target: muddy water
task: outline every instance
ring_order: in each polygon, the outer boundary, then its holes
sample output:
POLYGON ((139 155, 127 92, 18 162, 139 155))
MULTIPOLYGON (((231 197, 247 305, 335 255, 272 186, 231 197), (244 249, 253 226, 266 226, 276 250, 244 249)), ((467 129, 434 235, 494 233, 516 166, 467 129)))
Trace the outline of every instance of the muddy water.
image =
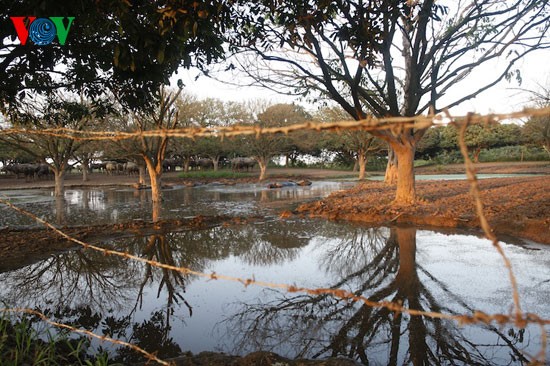
MULTIPOLYGON (((258 215, 277 215, 282 208, 291 208, 298 203, 323 197, 336 190, 343 189, 353 184, 348 182, 315 182, 312 186, 300 187, 290 187, 282 189, 267 189, 263 184, 241 184, 233 186, 221 185, 214 183, 196 187, 175 186, 163 191, 162 217, 166 219, 188 217, 199 215, 233 215, 237 216, 258 215)), ((130 188, 111 187, 99 189, 90 188, 74 189, 67 189, 63 198, 54 198, 52 190, 22 190, 0 191, 0 198, 8 199, 17 206, 32 212, 39 217, 59 225, 79 225, 124 222, 132 220, 150 220, 152 211, 151 194, 149 190, 137 190, 130 188)), ((4 206, 0 206, 0 227, 11 226, 39 226, 35 221, 4 206)))
MULTIPOLYGON (((89 251, 72 251, 0 275, 0 299, 13 306, 26 306, 47 311, 55 319, 131 342, 163 357, 170 357, 182 352, 221 351, 233 354, 245 354, 255 350, 273 351, 287 357, 324 358, 330 356, 346 356, 364 364, 412 364, 523 365, 541 350, 541 329, 535 325, 520 329, 512 325, 460 325, 455 321, 398 314, 325 295, 312 295, 175 273, 89 251)), ((311 288, 339 288, 362 295, 374 301, 394 301, 414 309, 456 315, 477 312, 509 314, 513 305, 508 276, 500 257, 487 241, 472 235, 436 232, 411 228, 370 228, 350 224, 295 218, 279 221, 276 213, 301 201, 321 196, 343 186, 326 182, 305 189, 300 187, 268 191, 259 186, 183 188, 166 192, 163 215, 175 217, 199 214, 255 214, 265 218, 249 224, 133 237, 102 243, 107 247, 209 274, 213 273, 311 288)), ((522 310, 550 319, 550 249, 533 243, 512 243, 502 244, 512 263, 519 286, 522 310)), ((130 220, 147 216, 148 199, 123 190, 68 191, 60 211, 65 213, 63 220, 79 223, 83 220, 130 220)), ((12 200, 39 210, 38 214, 56 219, 55 202, 29 191, 36 198, 27 198, 20 192, 12 200)), ((143 360, 123 349, 111 348, 112 355, 128 362, 143 360)), ((3 224, 19 223, 15 215, 2 215, 3 224)))

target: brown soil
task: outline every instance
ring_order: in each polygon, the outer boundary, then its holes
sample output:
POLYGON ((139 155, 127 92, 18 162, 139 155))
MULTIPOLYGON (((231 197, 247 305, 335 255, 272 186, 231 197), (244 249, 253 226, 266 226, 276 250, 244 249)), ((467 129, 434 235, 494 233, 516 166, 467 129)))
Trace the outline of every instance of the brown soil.
MULTIPOLYGON (((322 201, 305 204, 296 209, 298 213, 331 219, 364 222, 372 224, 413 224, 421 226, 429 226, 455 228, 479 228, 479 221, 476 215, 470 189, 470 184, 466 181, 420 181, 416 183, 418 202, 411 206, 397 206, 392 203, 396 188, 387 186, 380 182, 365 182, 349 190, 334 193, 322 201)), ((550 176, 534 177, 506 178, 480 180, 479 185, 485 214, 492 228, 497 235, 504 234, 532 240, 550 245, 550 176)))

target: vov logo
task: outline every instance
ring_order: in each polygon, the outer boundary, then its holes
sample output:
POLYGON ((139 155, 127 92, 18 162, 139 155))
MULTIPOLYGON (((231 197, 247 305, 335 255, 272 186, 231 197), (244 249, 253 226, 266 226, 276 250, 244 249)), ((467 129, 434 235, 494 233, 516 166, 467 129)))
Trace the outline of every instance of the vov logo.
POLYGON ((21 45, 25 45, 29 37, 36 46, 50 45, 57 35, 57 37, 60 45, 64 45, 66 41, 70 28, 75 17, 60 17, 38 18, 31 16, 25 16, 21 17, 10 17, 14 25, 21 45), (69 20, 66 27, 64 21, 65 18, 69 20), (25 19, 29 19, 26 25, 25 23, 25 19))

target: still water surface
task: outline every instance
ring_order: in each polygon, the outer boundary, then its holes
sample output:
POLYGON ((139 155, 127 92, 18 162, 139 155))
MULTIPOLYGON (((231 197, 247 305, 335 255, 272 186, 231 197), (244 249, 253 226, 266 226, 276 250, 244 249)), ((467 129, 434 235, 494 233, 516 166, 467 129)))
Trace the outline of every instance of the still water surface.
MULTIPOLYGON (((0 297, 7 305, 40 308, 55 319, 131 342, 163 357, 170 357, 184 351, 222 351, 233 354, 245 354, 255 350, 273 351, 290 358, 344 356, 365 364, 414 364, 523 365, 541 350, 541 329, 536 326, 519 329, 511 325, 460 325, 454 321, 397 314, 324 295, 316 296, 176 273, 90 251, 79 250, 55 255, 28 266, 0 274, 0 297)), ((188 267, 197 271, 314 288, 339 288, 379 301, 401 302, 405 307, 448 314, 469 314, 477 310, 489 313, 510 313, 513 304, 507 272, 500 257, 487 240, 471 235, 395 227, 369 228, 365 226, 300 218, 278 220, 278 213, 303 201, 318 198, 345 187, 347 183, 316 182, 313 186, 268 190, 256 185, 181 187, 165 191, 163 217, 170 218, 223 214, 243 216, 254 215, 261 218, 247 224, 130 237, 104 242, 104 246, 173 265, 188 267)), ((106 223, 149 218, 151 207, 148 192, 112 188, 101 190, 69 190, 60 204, 45 191, 20 191, 4 192, 14 203, 59 224, 106 223)), ((523 310, 550 319, 550 249, 540 245, 503 243, 504 248, 512 263, 519 286, 523 310)), ((2 208, 0 225, 31 225, 30 221, 2 208)), ((95 343, 95 347, 111 348, 113 355, 129 362, 143 360, 123 349, 95 343)))

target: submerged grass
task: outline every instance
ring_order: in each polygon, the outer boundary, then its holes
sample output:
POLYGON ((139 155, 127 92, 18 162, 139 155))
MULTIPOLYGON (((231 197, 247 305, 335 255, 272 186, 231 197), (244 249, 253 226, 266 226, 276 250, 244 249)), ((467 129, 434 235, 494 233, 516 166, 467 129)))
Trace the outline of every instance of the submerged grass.
POLYGON ((87 338, 69 339, 68 334, 64 333, 53 335, 47 330, 38 330, 33 324, 33 320, 28 316, 8 316, 3 313, 0 317, 0 366, 33 365, 66 365, 89 366, 99 366, 116 365, 109 361, 109 355, 104 352, 94 356, 87 355, 89 341, 87 338))

